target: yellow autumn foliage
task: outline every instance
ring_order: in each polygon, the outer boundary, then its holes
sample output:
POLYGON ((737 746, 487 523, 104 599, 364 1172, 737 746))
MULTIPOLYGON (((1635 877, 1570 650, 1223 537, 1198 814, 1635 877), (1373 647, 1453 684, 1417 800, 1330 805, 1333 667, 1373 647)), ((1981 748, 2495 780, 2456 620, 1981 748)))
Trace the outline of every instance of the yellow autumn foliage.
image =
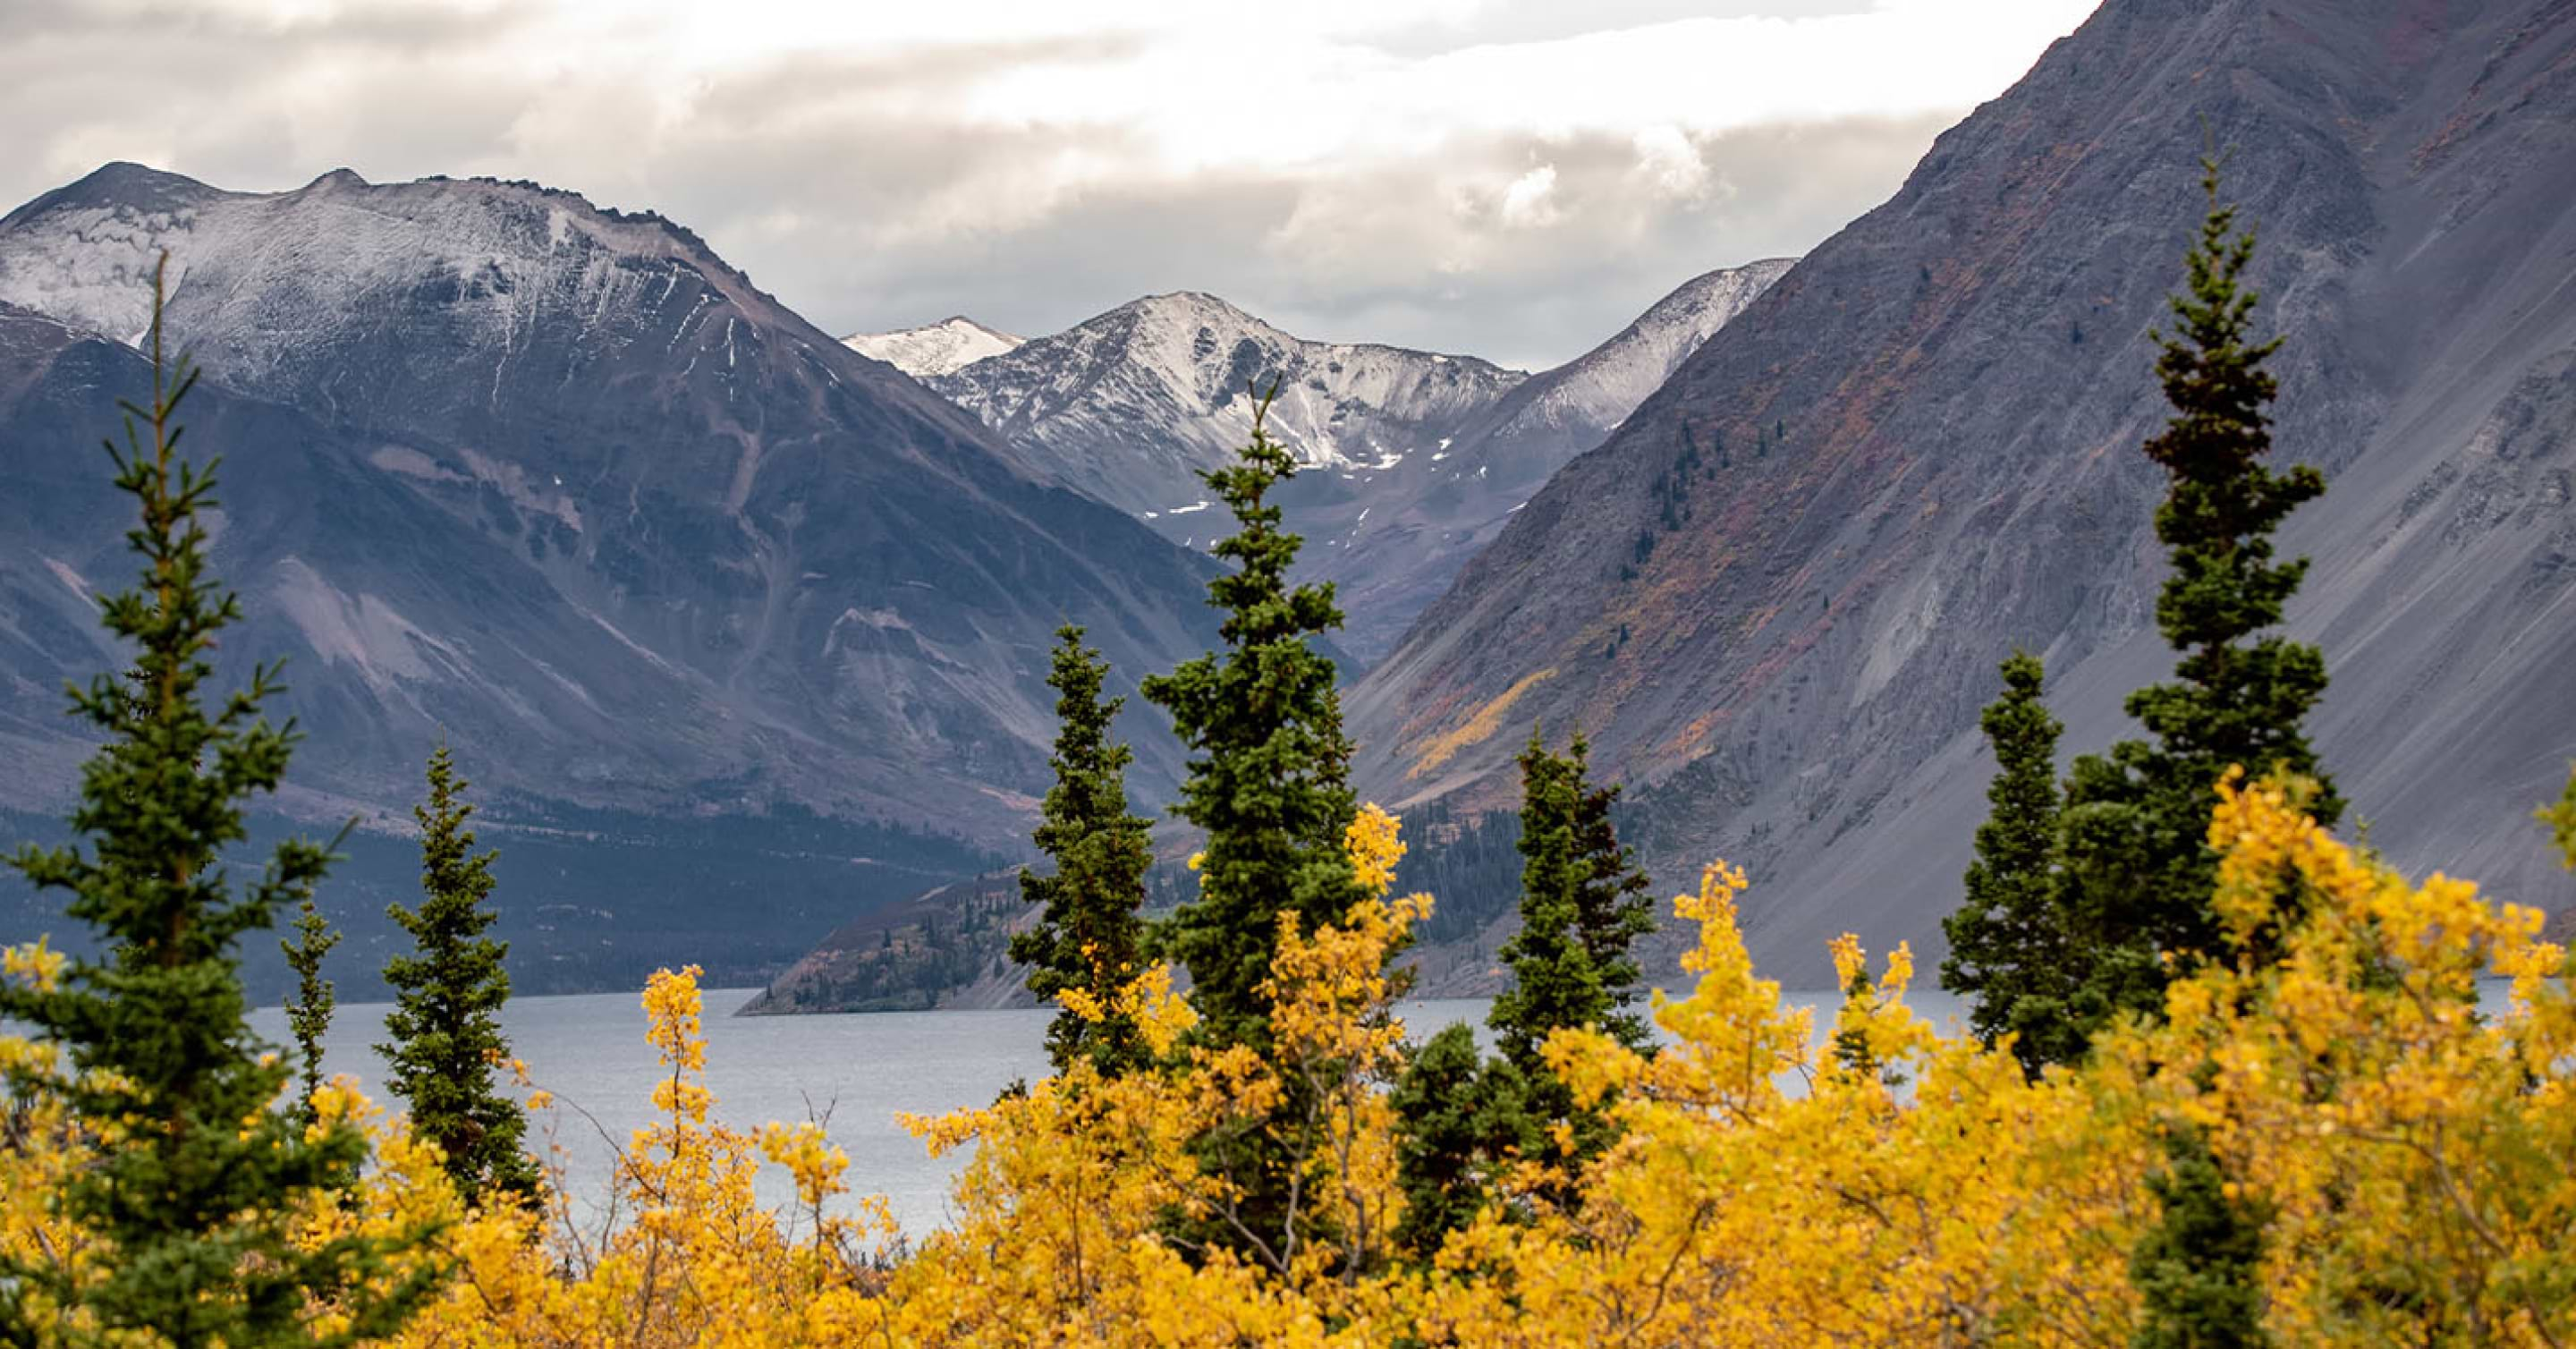
MULTIPOLYGON (((2295 784, 2227 785, 2212 818, 2221 914, 2249 934, 2301 912, 2268 959, 2205 968, 2173 986, 2164 1023, 2115 1027, 2085 1066, 2026 1081, 2011 1053, 1947 1033, 1907 1007, 1913 960, 1901 947, 1870 981, 1856 940, 1832 949, 1851 996, 1826 1031, 1755 972, 1735 921, 1743 874, 1713 865, 1675 913, 1696 928, 1689 996, 1656 1001, 1668 1045, 1643 1056, 1591 1031, 1558 1032, 1545 1053, 1576 1093, 1605 1107, 1620 1133, 1560 1203, 1539 1190, 1454 1235, 1427 1269, 1393 1260, 1385 1238, 1401 1215, 1389 1090, 1402 1058, 1384 957, 1430 909, 1427 896, 1388 899, 1400 846, 1392 817, 1366 811, 1348 841, 1367 894, 1337 925, 1282 924, 1270 981, 1277 1054, 1187 1047, 1191 1010, 1157 968, 1095 1013, 1133 1017, 1165 1067, 1109 1080, 1084 1065, 982 1108, 909 1122, 930 1149, 964 1154, 948 1227, 899 1244, 881 1203, 850 1203, 846 1157, 811 1124, 740 1133, 718 1122, 707 1090, 694 969, 656 975, 644 998, 666 1075, 650 1085, 657 1120, 627 1143, 604 1203, 615 1223, 585 1234, 559 1192, 538 1209, 465 1210, 428 1146, 336 1084, 319 1101, 325 1117, 365 1120, 377 1152, 364 1186, 304 1215, 311 1233, 435 1222, 451 1277, 440 1300, 394 1343, 413 1346, 1088 1345, 2125 1345, 2138 1315, 2128 1255, 2158 1215, 2149 1187, 2166 1127, 2195 1124, 2231 1178, 2271 1206, 2266 1318, 2281 1345, 2576 1344, 2576 991, 2565 952, 2537 941, 2538 917, 2441 875, 2413 884, 2315 826, 2295 784), (1223 1222, 1231 1185, 1192 1141, 1223 1128, 1277 1129, 1301 1168, 1299 1237, 1248 1256, 1179 1245, 1173 1214, 1223 1222), (765 1209, 752 1191, 764 1164, 788 1170, 796 1199, 765 1209), (2502 1010, 2478 1008, 2480 978, 2512 979, 2502 1010)), ((50 1106, 41 1084, 62 1069, 45 1046, 0 1038, 0 1065, 16 1069, 0 1160, 0 1250, 77 1269, 114 1256, 58 1222, 46 1201, 96 1142, 50 1106)), ((43 980, 59 962, 22 947, 6 976, 43 980)))

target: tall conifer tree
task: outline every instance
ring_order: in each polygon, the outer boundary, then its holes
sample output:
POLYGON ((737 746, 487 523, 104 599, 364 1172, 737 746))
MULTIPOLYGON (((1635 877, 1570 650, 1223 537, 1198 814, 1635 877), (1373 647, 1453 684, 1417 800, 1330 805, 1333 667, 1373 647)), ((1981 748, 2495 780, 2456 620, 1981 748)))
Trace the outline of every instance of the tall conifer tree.
POLYGON ((1280 528, 1281 510, 1266 495, 1296 472, 1293 458, 1266 434, 1266 397, 1255 400, 1251 437, 1234 464, 1201 475, 1235 516, 1239 529, 1212 550, 1234 568, 1210 581, 1210 603, 1226 614, 1219 630, 1225 649, 1187 661, 1171 674, 1142 681, 1143 696, 1170 711, 1177 736, 1193 755, 1175 812, 1204 831, 1198 897, 1177 909, 1163 935, 1169 949, 1190 971, 1202 1038, 1211 1044, 1268 1044, 1268 1009, 1259 989, 1268 974, 1280 913, 1296 913, 1307 930, 1341 919, 1359 894, 1343 840, 1357 807, 1347 779, 1351 748, 1342 728, 1335 665, 1309 643, 1342 623, 1330 583, 1291 586, 1287 576, 1302 540, 1280 528))
POLYGON ((312 1100, 322 1085, 322 1041, 326 1035, 336 1002, 334 984, 321 976, 322 961, 341 938, 321 915, 310 898, 303 900, 294 927, 296 939, 279 943, 298 982, 296 997, 285 1008, 290 1031, 297 1044, 303 1077, 302 1111, 309 1124, 317 1114, 312 1100))
POLYGON ((540 1176, 523 1147, 525 1114, 494 1080, 511 1049, 497 1022, 510 990, 504 963, 508 944, 484 935, 495 917, 485 903, 495 883, 490 871, 496 852, 475 853, 476 836, 467 823, 475 807, 462 797, 468 784, 455 777, 451 752, 442 744, 430 757, 426 773, 429 797, 413 811, 422 832, 424 898, 415 909, 391 904, 388 914, 414 939, 415 951, 389 959, 384 976, 395 992, 395 1005, 385 1020, 391 1040, 378 1046, 388 1065, 388 1086, 409 1104, 412 1130, 443 1149, 446 1169, 469 1201, 516 1200, 534 1196, 540 1176))
POLYGON ((1595 1025, 1631 1050, 1651 1054, 1655 1044, 1646 1015, 1637 1008, 1644 995, 1643 970, 1632 949, 1636 940, 1656 930, 1650 878, 1634 864, 1632 852, 1619 840, 1612 814, 1622 792, 1618 784, 1592 785, 1589 780, 1589 742, 1578 733, 1567 752, 1577 799, 1573 833, 1578 853, 1586 862, 1576 892, 1576 935, 1587 954, 1601 991, 1602 1008, 1595 1025))
MULTIPOLYGON (((1555 1030, 1592 1027, 1641 1052, 1652 1052, 1652 1037, 1644 1017, 1632 1009, 1643 973, 1630 948, 1635 938, 1653 930, 1647 878, 1635 868, 1610 819, 1619 788, 1589 783, 1588 743, 1577 735, 1564 754, 1552 753, 1536 728, 1521 755, 1523 798, 1518 846, 1523 858, 1519 929, 1501 948, 1514 982, 1495 997, 1488 1016, 1501 1056, 1482 1063, 1463 1027, 1450 1027, 1413 1055, 1396 1094, 1399 1121, 1398 1176, 1410 1204, 1399 1244, 1423 1257, 1488 1203, 1487 1179, 1512 1156, 1556 1155, 1551 1133, 1560 1122, 1570 1127, 1574 1158, 1595 1156, 1613 1137, 1603 1112, 1576 1108, 1572 1093, 1555 1076, 1540 1051, 1555 1030)), ((1552 1197, 1570 1199, 1571 1185, 1559 1183, 1552 1197)))
MULTIPOLYGON (((1309 643, 1342 622, 1329 584, 1291 586, 1287 577, 1301 540, 1280 528, 1281 511, 1266 495, 1295 472, 1294 459, 1265 433, 1269 397, 1254 397, 1251 437, 1233 465, 1201 475, 1233 513, 1239 528, 1213 550, 1233 567, 1210 582, 1210 603, 1225 614, 1219 630, 1225 648, 1186 662, 1171 674, 1142 681, 1143 696, 1170 711, 1177 736, 1192 754, 1176 811, 1204 832, 1197 897, 1181 905, 1156 938, 1190 970, 1198 1042, 1274 1056, 1271 1010, 1265 990, 1283 916, 1293 916, 1305 931, 1342 920, 1362 895, 1344 839, 1358 811, 1346 778, 1351 747, 1342 729, 1335 666, 1309 643)), ((1291 1072, 1282 1099, 1268 1112, 1204 1134, 1197 1142, 1202 1167, 1228 1181, 1230 1197, 1222 1212, 1175 1229, 1184 1242, 1225 1247, 1280 1271, 1317 1242, 1317 1210, 1302 1199, 1304 1154, 1323 1144, 1304 1077, 1291 1072)))
POLYGON ((2173 570, 2157 599, 2158 626, 2180 655, 2174 681, 2135 691, 2125 706, 2150 735, 2077 760, 2064 797, 2057 890, 2070 938, 2073 977, 2061 1046, 2082 1046, 2097 1027, 2121 1012, 2157 1015, 2168 980, 2225 948, 2228 939, 2210 906, 2216 859, 2205 843, 2216 783, 2234 766, 2257 778, 2283 769, 2318 782, 2309 809, 2321 823, 2334 824, 2342 805, 2306 738, 2302 721, 2328 683, 2321 651, 2271 632, 2305 573, 2306 560, 2276 561, 2272 535, 2295 507, 2325 490, 2321 473, 2304 465, 2277 473, 2261 462, 2271 447, 2268 411, 2278 383, 2264 365, 2281 344, 2251 336, 2257 296, 2243 281, 2256 241, 2220 199, 2217 164, 2208 160, 2203 181, 2211 207, 2187 259, 2187 290, 2172 300, 2176 331, 2159 334, 2158 372, 2175 415, 2144 451, 2170 474, 2169 494, 2154 518, 2173 570))
POLYGON ((103 599, 103 625, 137 651, 135 667, 72 690, 73 709, 107 740, 86 766, 72 825, 83 841, 57 849, 22 848, 7 861, 38 890, 66 892, 65 916, 90 927, 108 958, 78 958, 49 986, 0 985, 0 1012, 64 1048, 74 1073, 50 1085, 105 1146, 60 1193, 36 1197, 111 1246, 75 1278, 70 1265, 0 1257, 0 1342, 35 1342, 40 1330, 21 1319, 38 1293, 64 1318, 43 1328, 45 1339, 122 1343, 151 1337, 181 1349, 345 1342, 389 1336, 432 1289, 438 1271, 428 1261, 386 1284, 388 1256, 427 1240, 427 1231, 300 1240, 295 1213, 311 1194, 354 1185, 367 1150, 364 1135, 344 1122, 309 1130, 301 1114, 274 1108, 293 1071, 249 1030, 237 951, 244 933, 273 926, 279 908, 307 899, 332 860, 329 848, 301 839, 280 844, 259 876, 236 891, 222 853, 245 838, 245 800, 280 786, 298 734, 261 718, 262 704, 283 687, 265 664, 210 711, 203 701, 216 634, 241 615, 237 599, 208 571, 202 514, 215 508, 216 459, 201 470, 179 455, 179 408, 196 381, 188 361, 165 358, 161 274, 156 268, 148 343, 154 380, 149 405, 125 404, 124 447, 108 442, 118 488, 134 499, 141 519, 126 537, 144 564, 136 587, 103 599), (335 1335, 309 1324, 308 1296, 339 1297, 351 1324, 335 1335))
MULTIPOLYGON (((1142 964, 1144 876, 1151 863, 1149 820, 1129 813, 1124 774, 1133 753, 1109 734, 1124 699, 1100 697, 1108 666, 1097 651, 1082 646, 1083 628, 1061 627, 1048 682, 1058 693, 1059 732, 1054 749, 1055 784, 1045 798, 1034 842, 1055 863, 1052 876, 1021 870, 1022 896, 1042 908, 1038 923, 1010 940, 1010 957, 1028 968, 1027 987, 1042 1000, 1079 989, 1105 1009, 1142 964)), ((1106 1075, 1140 1066, 1146 1053, 1131 1020, 1117 1015, 1095 1023, 1067 1008, 1051 1021, 1046 1045, 1058 1073, 1087 1058, 1106 1075)))
POLYGON ((1982 712, 1981 724, 1999 765, 1988 789, 1990 815, 1975 835, 1975 857, 1964 877, 1965 903, 1943 921, 1950 948, 1941 968, 1942 987, 1972 1000, 1970 1028, 1989 1045, 2008 1032, 2018 1033, 2015 1053, 2034 1076, 2042 1065, 2080 1055, 2083 1045, 2067 1042, 2070 942, 2053 893, 2060 804, 2054 755, 2062 727, 2042 703, 2043 665, 2037 657, 2018 651, 2001 663, 2004 692, 1982 712))
POLYGON ((1589 1026, 1604 1030, 1636 1050, 1647 1051, 1653 1042, 1643 1017, 1632 1010, 1642 972, 1631 952, 1632 942, 1653 928, 1647 878, 1634 867, 1610 820, 1619 789, 1589 783, 1588 743, 1578 735, 1563 755, 1549 752, 1536 730, 1519 759, 1524 780, 1519 848, 1524 858, 1519 931, 1502 946, 1501 957, 1513 972, 1513 985, 1497 996, 1488 1017, 1503 1054, 1526 1076, 1546 1074, 1538 1049, 1553 1030, 1589 1026))
POLYGON ((1551 1030, 1597 1021, 1605 1003, 1590 953, 1577 935, 1578 893, 1591 865, 1578 844, 1576 825, 1581 787, 1568 760, 1547 750, 1536 728, 1518 760, 1522 776, 1523 799, 1518 847, 1524 860, 1517 929, 1498 952, 1513 981, 1494 998, 1487 1017, 1502 1056, 1526 1075, 1547 1072, 1538 1050, 1551 1030))

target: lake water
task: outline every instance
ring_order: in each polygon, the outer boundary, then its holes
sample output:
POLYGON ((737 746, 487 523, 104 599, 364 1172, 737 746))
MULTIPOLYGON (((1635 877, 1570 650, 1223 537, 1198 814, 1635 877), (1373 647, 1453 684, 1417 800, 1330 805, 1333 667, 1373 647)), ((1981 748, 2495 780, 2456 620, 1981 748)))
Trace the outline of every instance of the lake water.
MULTIPOLYGON (((756 990, 732 989, 704 993, 708 1084, 717 1097, 716 1118, 749 1132, 768 1122, 826 1118, 830 1135, 850 1156, 849 1180, 855 1192, 884 1194, 906 1232, 924 1233, 944 1224, 950 1183, 964 1158, 935 1159, 895 1122, 897 1113, 933 1114, 990 1103, 1013 1080, 1036 1080, 1047 1072, 1042 1038, 1051 1009, 751 1017, 731 1016, 756 990)), ((608 1139, 624 1140, 651 1117, 649 1094, 658 1071, 637 994, 515 998, 504 1011, 505 1029, 537 1085, 555 1094, 557 1105, 532 1118, 532 1143, 551 1137, 577 1204, 603 1191, 612 1155, 608 1139)), ((356 1074, 378 1105, 388 1104, 372 1042, 383 1038, 384 1004, 351 1004, 338 1007, 324 1055, 327 1071, 356 1074)), ((1406 1003, 1399 1014, 1418 1040, 1457 1020, 1480 1026, 1487 1006, 1482 999, 1406 1003)), ((1953 1029, 1963 1016, 1960 1001, 1933 988, 1909 992, 1910 1005, 1937 1026, 1953 1029)), ((1829 1033, 1834 994, 1787 993, 1792 1004, 1815 1008, 1818 1039, 1829 1033)), ((762 1198, 773 1205, 793 1198, 785 1173, 771 1166, 762 1173, 762 1198)), ((276 1043, 287 1042, 283 1014, 271 1007, 253 1014, 255 1028, 276 1043)), ((2500 1011, 2508 985, 2490 980, 2481 1001, 2500 1011)))
MULTIPOLYGON (((1042 1040, 1051 1009, 744 1017, 732 1016, 757 990, 729 989, 704 992, 707 1075, 719 1121, 749 1132, 770 1121, 825 1119, 830 1137, 850 1155, 849 1180, 855 1192, 883 1194, 907 1232, 927 1232, 945 1221, 950 1183, 963 1158, 934 1159, 895 1121, 898 1113, 933 1114, 990 1103, 1011 1081, 1040 1079, 1048 1070, 1042 1040)), ((624 1140, 651 1119, 649 1095, 658 1070, 637 993, 517 998, 504 1008, 504 1028, 537 1086, 554 1094, 556 1105, 531 1118, 532 1146, 543 1147, 549 1135, 576 1200, 602 1193, 612 1163, 609 1139, 624 1140)), ((326 1072, 355 1074, 378 1106, 390 1106, 373 1042, 384 1039, 385 1004, 344 1004, 337 1009, 325 1047, 326 1072)), ((1483 1027, 1484 1000, 1408 1002, 1399 1014, 1418 1040, 1457 1020, 1483 1027)), ((1941 1023, 1956 1013, 1956 1001, 1935 991, 1914 994, 1917 1010, 1941 1023)), ((254 1028, 275 1043, 288 1042, 283 1013, 269 1007, 253 1014, 254 1028)), ((762 1175, 763 1198, 774 1205, 793 1196, 783 1170, 771 1166, 762 1175)), ((1806 1005, 1831 1005, 1827 994, 1791 994, 1806 1005)))

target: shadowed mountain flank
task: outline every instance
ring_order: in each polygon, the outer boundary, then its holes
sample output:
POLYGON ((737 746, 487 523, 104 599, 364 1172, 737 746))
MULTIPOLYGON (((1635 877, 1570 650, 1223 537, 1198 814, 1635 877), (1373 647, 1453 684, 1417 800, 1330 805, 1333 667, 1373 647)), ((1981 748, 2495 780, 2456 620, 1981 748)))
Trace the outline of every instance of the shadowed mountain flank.
POLYGON ((2197 161, 2207 143, 2224 152, 2226 190, 2260 228, 2261 325, 2285 335, 2275 454, 2323 468, 2330 492, 2294 515, 2283 544, 2316 560, 2288 626, 2326 649, 2334 683, 2314 724, 2325 760, 2394 862, 2480 877, 2506 897, 2556 908, 2570 893, 2529 814, 2563 780, 2576 736, 2569 482, 2576 396, 2576 8, 2534 0, 2431 6, 2397 0, 2112 0, 2008 92, 1941 137, 1896 196, 1819 247, 1706 343, 1598 449, 1570 463, 1465 571, 1351 699, 1363 789, 1384 801, 1509 805, 1511 756, 1532 723, 1582 730, 1635 787, 1635 835, 1670 890, 1718 855, 1751 867, 1747 934, 1767 968, 1815 980, 1834 932, 1936 952, 1992 766, 1973 728, 2014 646, 2045 654, 2070 753, 2123 734, 2120 696, 2171 666, 2151 619, 2164 561, 2149 529, 2163 477, 2137 447, 2163 420, 2150 341, 2200 209, 2197 161))

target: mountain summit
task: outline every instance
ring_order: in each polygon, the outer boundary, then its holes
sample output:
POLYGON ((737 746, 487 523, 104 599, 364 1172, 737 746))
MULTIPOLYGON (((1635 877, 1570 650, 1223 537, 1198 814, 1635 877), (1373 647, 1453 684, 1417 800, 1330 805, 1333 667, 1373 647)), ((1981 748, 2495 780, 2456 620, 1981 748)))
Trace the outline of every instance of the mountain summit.
POLYGON ((1225 464, 1249 434, 1251 388, 1280 388, 1267 420, 1270 433, 1306 467, 1331 470, 1388 467, 1423 449, 1527 376, 1477 359, 1377 345, 1312 342, 1294 337, 1212 295, 1178 291, 1132 301, 1057 334, 1033 340, 933 381, 933 386, 1023 448, 1033 467, 1143 517, 1189 507, 1202 495, 1195 473, 1225 464))
MULTIPOLYGON (((290 193, 240 194, 117 164, 0 218, 0 449, 13 490, 0 572, 1 737, 35 762, 55 762, 73 729, 59 715, 60 678, 101 667, 87 596, 125 569, 106 475, 78 450, 113 424, 113 400, 143 386, 131 344, 146 326, 153 262, 168 251, 170 339, 207 371, 194 446, 226 455, 227 509, 212 551, 219 573, 242 591, 249 622, 227 637, 227 657, 291 656, 291 710, 310 734, 296 776, 308 809, 402 818, 427 750, 444 738, 494 801, 494 821, 610 810, 639 822, 811 812, 816 819, 950 832, 993 847, 1016 844, 1046 783, 1052 697, 1042 680, 1052 630, 1086 623, 1126 684, 1208 644, 1204 563, 1112 509, 1030 477, 978 424, 915 382, 814 330, 677 225, 528 184, 445 180, 376 186, 336 173, 290 193)), ((1140 792, 1169 789, 1178 747, 1138 722, 1140 792)), ((71 789, 67 775, 8 774, 0 806, 41 807, 71 789)))
POLYGON ((1123 507, 1176 542, 1203 548, 1223 532, 1198 475, 1227 461, 1249 433, 1252 389, 1279 389, 1266 425, 1307 471, 1278 492, 1289 526, 1307 538, 1301 569, 1340 586, 1349 618, 1346 647, 1366 660, 1383 654, 1464 562, 1564 460, 1598 443, 1678 362, 1787 269, 1784 259, 1713 272, 1684 284, 1624 331, 1572 363, 1534 376, 1465 356, 1299 339, 1215 296, 1188 291, 1142 298, 1060 332, 969 363, 927 381, 1009 441, 1031 473, 1123 507))

